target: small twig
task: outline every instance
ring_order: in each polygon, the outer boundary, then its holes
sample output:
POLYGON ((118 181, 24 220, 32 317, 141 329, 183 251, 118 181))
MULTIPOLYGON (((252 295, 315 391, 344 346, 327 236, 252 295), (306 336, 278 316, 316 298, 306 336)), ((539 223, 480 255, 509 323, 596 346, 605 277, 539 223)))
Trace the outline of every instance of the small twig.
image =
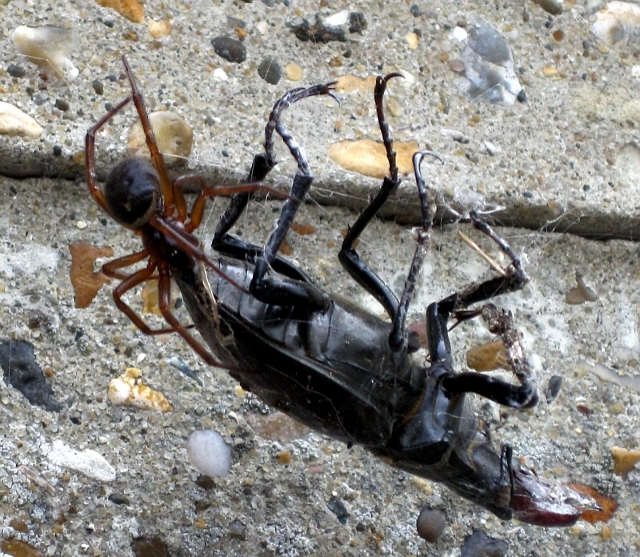
POLYGON ((490 266, 504 277, 508 276, 507 275, 506 271, 492 258, 469 237, 465 234, 459 230, 457 230, 457 233, 462 240, 464 241, 472 248, 483 258, 488 262, 490 266))

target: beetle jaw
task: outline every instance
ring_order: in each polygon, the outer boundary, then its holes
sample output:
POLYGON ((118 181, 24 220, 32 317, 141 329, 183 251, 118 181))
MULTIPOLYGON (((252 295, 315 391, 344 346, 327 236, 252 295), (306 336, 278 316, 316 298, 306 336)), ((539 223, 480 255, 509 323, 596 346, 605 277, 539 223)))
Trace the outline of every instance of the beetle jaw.
POLYGON ((602 510, 596 500, 589 496, 579 492, 566 485, 551 485, 541 481, 531 472, 523 469, 515 472, 511 506, 513 517, 523 522, 539 526, 556 527, 564 527, 573 525, 580 519, 585 512, 602 510))

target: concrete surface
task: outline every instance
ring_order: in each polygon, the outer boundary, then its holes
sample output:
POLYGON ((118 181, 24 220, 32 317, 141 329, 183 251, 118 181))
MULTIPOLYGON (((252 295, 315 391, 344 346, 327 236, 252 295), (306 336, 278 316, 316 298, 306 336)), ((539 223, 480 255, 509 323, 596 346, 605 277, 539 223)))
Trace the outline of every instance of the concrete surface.
MULTIPOLYGON (((510 543, 509 555, 632 555, 638 552, 640 474, 633 470, 625 480, 612 474, 611 446, 638 449, 639 393, 596 377, 589 366, 602 364, 622 375, 638 374, 638 259, 636 243, 622 240, 599 241, 541 231, 572 222, 582 235, 637 239, 638 218, 633 165, 625 176, 614 163, 625 145, 638 141, 638 115, 618 115, 638 94, 631 68, 636 57, 634 45, 601 47, 589 30, 598 3, 565 3, 565 11, 546 28, 549 15, 533 2, 489 4, 432 2, 421 6, 424 16, 412 18, 409 4, 347 3, 274 5, 259 3, 146 3, 147 19, 173 18, 173 33, 159 49, 145 29, 93 4, 38 5, 14 0, 0 9, 2 67, 19 62, 28 73, 21 79, 0 73, 1 97, 36 117, 46 129, 40 140, 0 137, 0 231, 1 336, 30 340, 65 410, 56 415, 30 405, 19 393, 3 385, 0 390, 3 433, 0 439, 0 522, 3 538, 18 537, 49 555, 131 555, 131 540, 142 535, 162 537, 172 555, 459 555, 464 538, 476 527, 510 543), (417 78, 412 86, 393 85, 402 112, 390 120, 398 140, 416 139, 445 157, 445 166, 429 168, 443 204, 501 206, 500 222, 529 227, 499 230, 525 258, 532 283, 525 291, 497 301, 512 311, 537 364, 540 388, 556 373, 565 379, 557 401, 501 418, 499 407, 482 407, 498 443, 508 443, 543 477, 585 483, 613 496, 621 504, 606 542, 598 525, 555 530, 503 522, 434 484, 422 485, 355 448, 350 449, 314 433, 301 434, 287 426, 273 438, 259 426, 259 403, 240 398, 230 377, 203 364, 178 336, 146 338, 113 306, 108 285, 85 311, 74 308, 68 244, 78 241, 113 247, 117 257, 140 249, 138 239, 103 215, 82 184, 83 168, 70 158, 83 148, 86 129, 129 92, 126 80, 107 81, 107 75, 120 76, 122 54, 126 52, 150 108, 171 105, 193 125, 197 144, 187 167, 215 181, 241 179, 261 141, 262 127, 274 100, 289 87, 331 80, 343 74, 370 75, 402 68, 417 78), (507 35, 529 100, 510 108, 472 103, 458 96, 444 54, 455 50, 449 28, 482 17, 507 35), (73 58, 81 73, 74 83, 41 82, 37 68, 16 55, 8 36, 20 24, 64 24, 76 28, 80 40, 73 58), (234 447, 233 471, 207 491, 198 486, 184 447, 189 432, 205 426, 219 430, 234 447), (346 9, 365 13, 370 26, 350 43, 301 44, 285 25, 300 13, 311 20, 318 10, 327 14, 346 9), (132 364, 143 369, 145 381, 166 394, 175 410, 163 415, 111 406, 106 397, 107 382, 132 364), (106 484, 50 463, 44 449, 55 440, 100 452, 117 471, 117 481, 106 484), (211 51, 210 38, 228 32, 228 15, 247 22, 249 59, 239 66, 222 61, 211 51), (425 503, 446 509, 448 526, 438 543, 428 545, 415 534, 415 518, 425 503), (267 85, 255 70, 266 54, 302 65, 304 80, 267 85), (598 294, 598 301, 570 307, 564 298, 578 271, 598 294), (202 387, 166 363, 173 355, 182 358, 202 378, 202 387), (334 496, 342 500, 350 514, 344 525, 326 507, 334 496), (417 27, 423 32, 417 50, 407 49, 404 36, 417 27), (472 140, 464 146, 439 132, 442 128, 459 130, 472 140), (246 541, 228 535, 234 519, 246 524, 246 541), (230 80, 218 84, 211 78, 216 65, 224 68, 230 80), (26 88, 35 88, 46 102, 37 107, 26 88), (494 157, 482 149, 485 139, 500 146, 494 157), (57 97, 70 102, 66 113, 52 107, 57 97), (547 78, 541 68, 554 65, 562 76, 547 78), (92 80, 104 81, 104 97, 94 94, 92 80), (287 466, 277 459, 282 451, 293 457, 287 466), (565 35, 559 43, 550 34, 559 28, 565 35), (27 532, 16 531, 16 519, 27 524, 27 532), (260 21, 268 22, 266 35, 256 29, 260 21), (54 157, 53 146, 62 146, 62 156, 54 157), (14 179, 16 175, 47 178, 14 179)), ((346 138, 378 136, 369 94, 342 94, 342 105, 308 101, 289 116, 318 176, 314 198, 359 207, 380 182, 344 171, 324 157, 328 144, 346 138)), ((317 227, 312 236, 291 235, 292 257, 330 291, 356 297, 377 314, 382 312, 341 271, 335 257, 343 231, 356 215, 348 209, 309 204, 296 220, 317 227)), ((467 224, 438 227, 412 317, 419 320, 427 304, 486 274, 488 269, 454 234, 467 224)), ((401 288, 413 245, 409 231, 393 222, 376 222, 360 245, 366 258, 395 289, 401 288)), ((132 110, 117 116, 98 144, 100 175, 124 155, 124 133, 134 119, 132 110)), ((256 202, 239 228, 260 242, 273 226, 277 206, 256 202)), ((452 338, 460 370, 467 349, 491 338, 479 322, 458 328, 452 338)), ((407 179, 395 215, 410 220, 416 193, 407 179)), ((211 204, 199 237, 208 242, 222 201, 211 204)), ((285 185, 294 168, 279 147, 283 163, 274 171, 273 183, 285 185)))

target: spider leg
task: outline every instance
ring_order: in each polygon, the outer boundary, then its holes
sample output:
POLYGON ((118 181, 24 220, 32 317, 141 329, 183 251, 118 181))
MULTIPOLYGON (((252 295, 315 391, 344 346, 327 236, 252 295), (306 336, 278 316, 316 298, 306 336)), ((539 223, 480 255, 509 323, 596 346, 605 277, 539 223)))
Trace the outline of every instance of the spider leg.
POLYGON ((242 292, 248 293, 244 287, 226 275, 218 266, 211 262, 205 253, 201 248, 198 240, 195 236, 184 229, 176 227, 173 221, 153 216, 148 220, 152 226, 173 242, 180 249, 190 256, 200 261, 206 266, 242 292))
MULTIPOLYGON (((178 214, 177 219, 185 224, 188 216, 188 209, 183 189, 184 185, 188 183, 194 182, 198 183, 201 187, 205 187, 205 181, 200 175, 181 175, 175 179, 172 185, 175 209, 176 209, 178 214)), ((188 231, 192 232, 196 227, 188 231)))
POLYGON ((125 56, 123 55, 122 59, 127 77, 130 83, 132 91, 132 98, 135 106, 145 135, 147 146, 149 150, 153 164, 158 174, 162 190, 161 194, 164 200, 164 216, 174 214, 174 205, 173 190, 168 175, 164 159, 158 148, 157 143, 144 102, 143 97, 137 86, 132 72, 125 56))
POLYGON ((270 194, 279 198, 288 198, 289 196, 275 189, 265 185, 257 183, 251 183, 228 185, 221 185, 209 186, 201 176, 197 175, 184 175, 177 178, 173 184, 175 205, 179 215, 178 220, 185 222, 185 229, 190 233, 196 230, 200 225, 203 217, 206 201, 210 198, 220 196, 235 196, 247 194, 251 194, 255 191, 261 191, 266 194, 270 194), (186 183, 196 183, 201 187, 191 209, 191 218, 190 222, 186 222, 187 214, 187 209, 186 202, 184 197, 183 188, 186 183))
POLYGON ((95 137, 99 129, 118 112, 132 100, 130 96, 119 103, 114 107, 93 126, 87 132, 85 142, 85 153, 86 179, 87 185, 91 194, 95 200, 107 214, 114 218, 108 207, 104 193, 97 187, 97 177, 95 167, 95 137))
POLYGON ((171 302, 170 298, 171 286, 171 280, 168 265, 164 264, 159 264, 159 280, 158 289, 160 310, 167 323, 172 327, 172 331, 176 332, 202 357, 204 361, 210 365, 220 367, 221 365, 208 350, 189 333, 186 329, 194 326, 184 327, 171 311, 171 302))
POLYGON ((144 249, 142 251, 124 256, 104 264, 101 271, 108 277, 123 280, 127 279, 130 275, 125 274, 118 272, 119 269, 130 266, 147 258, 149 255, 148 250, 144 249))
POLYGON ((143 333, 147 335, 155 335, 171 333, 175 331, 174 327, 167 329, 151 329, 143 320, 122 298, 125 293, 139 285, 151 279, 158 266, 157 262, 151 260, 147 267, 136 272, 124 279, 113 291, 113 296, 116 307, 128 317, 138 328, 143 333))

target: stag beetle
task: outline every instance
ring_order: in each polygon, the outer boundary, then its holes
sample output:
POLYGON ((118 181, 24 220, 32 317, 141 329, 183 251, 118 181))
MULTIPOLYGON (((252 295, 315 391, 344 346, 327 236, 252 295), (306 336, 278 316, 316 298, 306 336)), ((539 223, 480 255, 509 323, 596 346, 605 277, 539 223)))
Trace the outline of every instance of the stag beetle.
POLYGON ((418 342, 407 330, 407 313, 429 242, 435 208, 433 189, 426 187, 420 164, 430 151, 414 154, 415 177, 422 211, 422 224, 416 235, 417 245, 400 300, 360 257, 354 247, 356 240, 400 183, 393 144, 381 102, 392 74, 376 80, 375 105, 390 170, 380 190, 346 234, 338 259, 347 272, 383 305, 391 322, 378 318, 346 300, 333 297, 317 287, 304 272, 276 254, 313 179, 305 156, 279 118, 284 107, 306 95, 300 89, 276 103, 266 128, 265 153, 256 156, 246 182, 261 181, 274 166, 273 133, 277 130, 299 166, 276 227, 263 248, 246 243, 228 233, 247 205, 251 192, 237 194, 219 220, 212 244, 219 273, 209 271, 192 257, 171 263, 171 276, 176 280, 194 324, 220 362, 244 388, 258 395, 262 400, 320 432, 350 444, 357 443, 395 467, 443 484, 503 519, 516 518, 535 525, 566 526, 575 523, 584 511, 599 508, 593 499, 567 486, 550 486, 514 462, 509 445, 496 453, 487 428, 477 419, 465 393, 474 393, 511 408, 530 408, 538 401, 535 379, 511 315, 488 303, 475 310, 470 307, 499 295, 520 290, 529 280, 516 253, 475 211, 469 214, 474 227, 493 240, 512 263, 499 276, 466 288, 427 307, 428 368, 414 360, 418 342), (505 345, 509 363, 520 385, 478 373, 455 373, 447 327, 452 318, 460 322, 480 315, 505 345))
POLYGON ((415 176, 423 219, 416 235, 416 247, 400 300, 360 257, 354 243, 400 183, 392 139, 381 105, 387 84, 396 74, 377 79, 374 98, 390 171, 378 193, 347 232, 338 261, 354 279, 381 303, 389 317, 389 322, 319 288, 306 273, 278 255, 278 250, 313 179, 306 157, 280 119, 288 105, 314 95, 332 95, 333 83, 290 91, 275 104, 265 130, 265 153, 256 155, 245 185, 206 187, 198 177, 188 176, 170 182, 148 120, 143 99, 124 60, 138 114, 143 123, 154 166, 125 160, 112 171, 104 193, 97 188, 94 161, 95 134, 131 97, 120 103, 87 132, 87 182, 91 195, 113 218, 142 236, 144 250, 107 264, 106 271, 123 281, 114 293, 117 305, 146 334, 177 331, 208 363, 227 369, 242 385, 268 403, 313 428, 346 443, 359 444, 396 468, 439 482, 504 519, 514 517, 534 525, 559 526, 574 524, 586 510, 599 508, 593 499, 567 486, 547 484, 514 462, 509 445, 496 452, 487 429, 477 418, 465 394, 473 393, 513 408, 529 408, 537 403, 536 383, 511 315, 488 303, 476 309, 471 306, 520 289, 529 280, 515 252, 474 212, 469 213, 473 226, 493 240, 512 263, 496 277, 467 287, 427 307, 428 367, 415 360, 419 342, 407 329, 407 313, 430 240, 435 204, 433 190, 426 186, 420 166, 430 151, 414 155, 415 176), (274 132, 280 136, 299 165, 277 225, 262 249, 228 234, 256 190, 271 191, 259 184, 275 165, 274 132), (508 362, 520 385, 476 373, 455 373, 448 331, 450 319, 460 322, 480 315, 505 345, 508 362), (125 292, 147 280, 158 280, 164 296, 160 304, 170 329, 153 330, 120 298, 125 292), (216 257, 206 255, 193 233, 200 223, 207 197, 235 193, 217 225, 212 245, 216 257), (171 313, 168 297, 170 279, 176 280, 196 329, 210 347, 209 353, 171 313), (190 222, 181 188, 184 181, 200 182, 203 189, 194 204, 190 222), (148 266, 127 276, 119 270, 147 258, 148 266))

